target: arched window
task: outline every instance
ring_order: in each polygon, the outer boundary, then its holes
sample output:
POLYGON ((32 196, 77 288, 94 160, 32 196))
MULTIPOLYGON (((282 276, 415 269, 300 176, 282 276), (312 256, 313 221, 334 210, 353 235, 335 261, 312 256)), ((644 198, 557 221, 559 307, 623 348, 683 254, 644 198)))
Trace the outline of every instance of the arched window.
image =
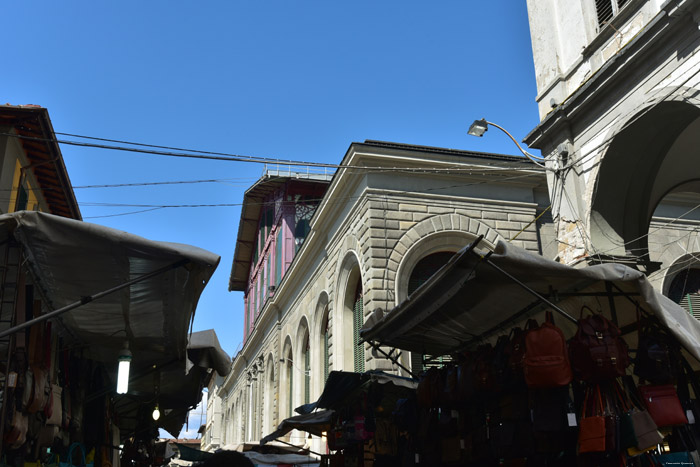
POLYGON ((365 371, 365 364, 364 345, 360 340, 360 330, 364 322, 363 299, 361 280, 360 282, 358 279, 356 287, 353 310, 353 332, 354 354, 354 371, 361 373, 365 371))
POLYGON ((322 323, 321 330, 323 343, 322 341, 323 356, 322 354, 323 362, 323 379, 324 385, 328 378, 330 365, 330 340, 329 329, 328 310, 326 306, 322 323))
POLYGON ((291 349, 288 353, 286 361, 287 381, 288 385, 287 389, 288 393, 288 405, 287 416, 290 417, 293 415, 293 391, 294 387, 293 380, 293 365, 292 354, 291 349))
POLYGON ((691 268, 683 270, 674 277, 671 283, 668 294, 671 299, 680 305, 693 316, 700 319, 700 269, 691 268))
POLYGON ((410 275, 408 286, 408 295, 412 294, 417 288, 424 283, 443 266, 444 266, 455 253, 446 251, 433 253, 419 260, 410 275))
POLYGON ((304 384, 303 388, 304 392, 304 404, 308 404, 310 401, 311 368, 310 359, 310 348, 309 335, 307 330, 304 340, 303 349, 304 370, 303 378, 304 384))
MULTIPOLYGON (((408 295, 410 295, 433 276, 441 267, 445 265, 454 254, 454 252, 448 251, 440 251, 428 255, 419 260, 411 273, 408 283, 408 295)), ((420 374, 424 369, 424 355, 416 352, 410 352, 411 362, 411 367, 414 374, 420 374)))

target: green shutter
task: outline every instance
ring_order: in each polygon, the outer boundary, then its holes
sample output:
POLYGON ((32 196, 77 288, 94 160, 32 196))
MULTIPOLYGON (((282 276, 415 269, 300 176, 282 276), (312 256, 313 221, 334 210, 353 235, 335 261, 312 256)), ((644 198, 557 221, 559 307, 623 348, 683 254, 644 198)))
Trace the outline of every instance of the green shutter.
POLYGON ((283 252, 282 248, 283 244, 283 231, 282 224, 280 224, 276 243, 276 255, 275 274, 276 280, 275 285, 279 285, 281 281, 282 273, 282 259, 283 252))
POLYGON ((323 366, 324 383, 327 381, 329 373, 329 342, 328 323, 326 317, 326 324, 323 336, 324 341, 323 344, 323 350, 324 354, 323 357, 323 362, 324 368, 323 366))
POLYGON ((289 382, 288 395, 289 399, 288 400, 288 417, 291 417, 293 414, 293 367, 291 359, 288 359, 288 376, 289 382))
POLYGON ((307 347, 304 357, 305 358, 304 375, 304 403, 306 404, 310 403, 310 354, 309 348, 307 347))
POLYGON ((360 341, 360 336, 359 332, 363 323, 363 299, 361 295, 356 300, 353 312, 353 331, 354 353, 354 371, 361 373, 365 371, 365 364, 364 345, 360 341))

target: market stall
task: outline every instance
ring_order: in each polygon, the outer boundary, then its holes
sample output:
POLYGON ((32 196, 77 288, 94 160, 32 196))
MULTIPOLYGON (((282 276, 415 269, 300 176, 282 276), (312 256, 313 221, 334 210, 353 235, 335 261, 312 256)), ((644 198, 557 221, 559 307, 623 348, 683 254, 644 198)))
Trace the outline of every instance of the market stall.
POLYGON ((698 436, 694 427, 696 374, 700 352, 700 324, 682 308, 654 290, 643 273, 620 264, 604 264, 577 269, 547 260, 500 241, 494 252, 479 251, 477 241, 460 252, 406 300, 388 313, 378 310, 368 319, 360 335, 373 346, 388 346, 432 356, 451 355, 454 363, 425 373, 416 394, 416 421, 403 426, 416 463, 427 465, 499 464, 564 465, 652 465, 664 456, 694 461, 698 436), (656 443, 642 442, 632 420, 651 414, 655 427, 646 429, 656 443), (657 391, 665 391, 662 412, 674 411, 675 420, 658 419, 657 391), (588 435, 596 437, 597 444, 589 442, 588 435))
POLYGON ((374 370, 363 373, 336 371, 330 373, 322 394, 316 402, 298 407, 296 411, 301 414, 283 420, 275 432, 261 439, 261 445, 280 438, 295 429, 309 433, 327 440, 329 454, 321 453, 321 465, 362 465, 366 462, 370 462, 374 465, 397 465, 400 452, 397 429, 393 421, 394 411, 399 404, 413 397, 418 381, 374 370))
POLYGON ((0 430, 3 459, 19 465, 53 458, 53 453, 65 458, 71 445, 78 442, 95 465, 118 465, 121 444, 141 453, 151 450, 160 426, 177 435, 184 424, 188 409, 197 404, 211 367, 228 372, 221 349, 208 332, 188 338, 198 299, 220 260, 219 256, 192 246, 153 241, 110 228, 38 212, 21 211, 0 216, 0 256, 3 267, 0 276, 0 351, 4 379, 0 430), (117 391, 118 367, 131 367, 125 390, 117 391), (156 422, 155 409, 163 416, 156 422))

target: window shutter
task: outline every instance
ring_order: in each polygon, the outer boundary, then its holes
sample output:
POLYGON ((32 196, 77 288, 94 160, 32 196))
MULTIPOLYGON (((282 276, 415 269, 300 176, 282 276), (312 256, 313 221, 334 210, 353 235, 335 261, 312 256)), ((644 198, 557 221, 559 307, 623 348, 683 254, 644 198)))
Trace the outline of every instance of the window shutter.
POLYGON ((413 374, 417 376, 422 373, 424 369, 423 362, 423 354, 415 352, 411 352, 410 354, 411 366, 411 370, 413 374))
POLYGON ((306 404, 310 403, 310 369, 311 371, 310 364, 310 352, 308 346, 307 347, 305 353, 304 379, 304 403, 306 404))
POLYGON ((323 371, 324 383, 327 381, 329 373, 329 340, 328 325, 326 321, 326 324, 323 336, 323 371))
POLYGON ((293 414, 293 368, 291 359, 289 359, 287 364, 288 368, 288 408, 288 417, 291 417, 293 414))
POLYGON ((617 0, 596 0, 595 5, 598 19, 598 23, 601 28, 612 18, 614 13, 613 8, 613 3, 617 0))
POLYGON ((282 251, 283 243, 283 229, 281 223, 278 229, 278 233, 276 242, 275 275, 275 285, 277 286, 280 284, 282 276, 282 261, 283 249, 282 251))
POLYGON ((683 308, 696 319, 700 319, 700 293, 689 293, 684 296, 680 302, 679 305, 683 308))
POLYGON ((360 336, 359 332, 363 323, 363 299, 361 295, 356 300, 353 312, 353 330, 354 352, 354 371, 361 373, 365 371, 365 365, 364 346, 360 341, 360 336))

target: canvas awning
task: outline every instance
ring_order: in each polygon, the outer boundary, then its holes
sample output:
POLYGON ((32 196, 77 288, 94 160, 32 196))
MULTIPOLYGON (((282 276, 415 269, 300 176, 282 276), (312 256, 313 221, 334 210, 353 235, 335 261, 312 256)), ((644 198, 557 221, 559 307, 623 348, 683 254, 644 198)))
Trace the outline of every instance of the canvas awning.
POLYGON ((320 437, 325 432, 329 432, 333 420, 334 410, 329 409, 291 417, 282 421, 274 432, 261 439, 260 443, 261 445, 273 440, 277 439, 285 435, 295 429, 307 432, 320 437))
POLYGON ((336 409, 342 405, 342 403, 358 391, 373 384, 380 385, 390 385, 397 388, 395 392, 399 393, 404 389, 414 390, 418 384, 417 380, 387 373, 377 370, 372 370, 362 373, 339 371, 331 371, 328 376, 322 394, 316 402, 305 404, 296 408, 295 412, 302 414, 309 413, 316 409, 336 409))
MULTIPOLYGON (((361 337, 366 341, 429 355, 443 355, 466 348, 471 348, 500 334, 507 334, 512 326, 524 326, 527 318, 535 316, 541 322, 544 311, 552 308, 547 301, 571 317, 578 318, 583 304, 616 320, 625 333, 631 348, 636 344, 636 305, 655 316, 690 354, 700 361, 700 323, 678 305, 652 288, 644 273, 621 264, 603 264, 580 268, 573 268, 544 258, 501 241, 491 255, 485 255, 469 247, 462 250, 403 302, 386 314, 377 309, 361 329, 361 337)), ((554 313, 556 323, 568 338, 574 335, 577 324, 561 314, 554 313)))
MULTIPOLYGON (((165 389, 172 386, 174 396, 181 397, 180 404, 191 403, 199 394, 190 394, 194 385, 201 389, 201 382, 186 378, 188 355, 188 334, 200 295, 218 265, 220 256, 193 246, 153 241, 115 229, 39 212, 20 211, 15 213, 0 215, 0 244, 7 248, 15 242, 24 254, 23 266, 30 274, 34 288, 34 297, 43 299, 45 311, 57 310, 79 301, 80 305, 54 319, 65 347, 81 349, 83 358, 104 363, 111 381, 115 381, 118 355, 127 341, 132 355, 131 381, 133 388, 128 396, 154 399, 155 390, 154 373, 174 374, 168 384, 161 383, 160 396, 166 397, 165 389), (163 272, 92 301, 90 297, 158 270, 163 272)), ((181 405, 178 412, 167 412, 169 431, 177 433, 184 422, 188 406, 181 405)), ((221 369, 218 351, 207 351, 212 363, 221 369)), ((9 319, 13 310, 9 308, 2 308, 2 320, 9 319)), ((202 354, 201 343, 196 344, 195 353, 202 354)))

